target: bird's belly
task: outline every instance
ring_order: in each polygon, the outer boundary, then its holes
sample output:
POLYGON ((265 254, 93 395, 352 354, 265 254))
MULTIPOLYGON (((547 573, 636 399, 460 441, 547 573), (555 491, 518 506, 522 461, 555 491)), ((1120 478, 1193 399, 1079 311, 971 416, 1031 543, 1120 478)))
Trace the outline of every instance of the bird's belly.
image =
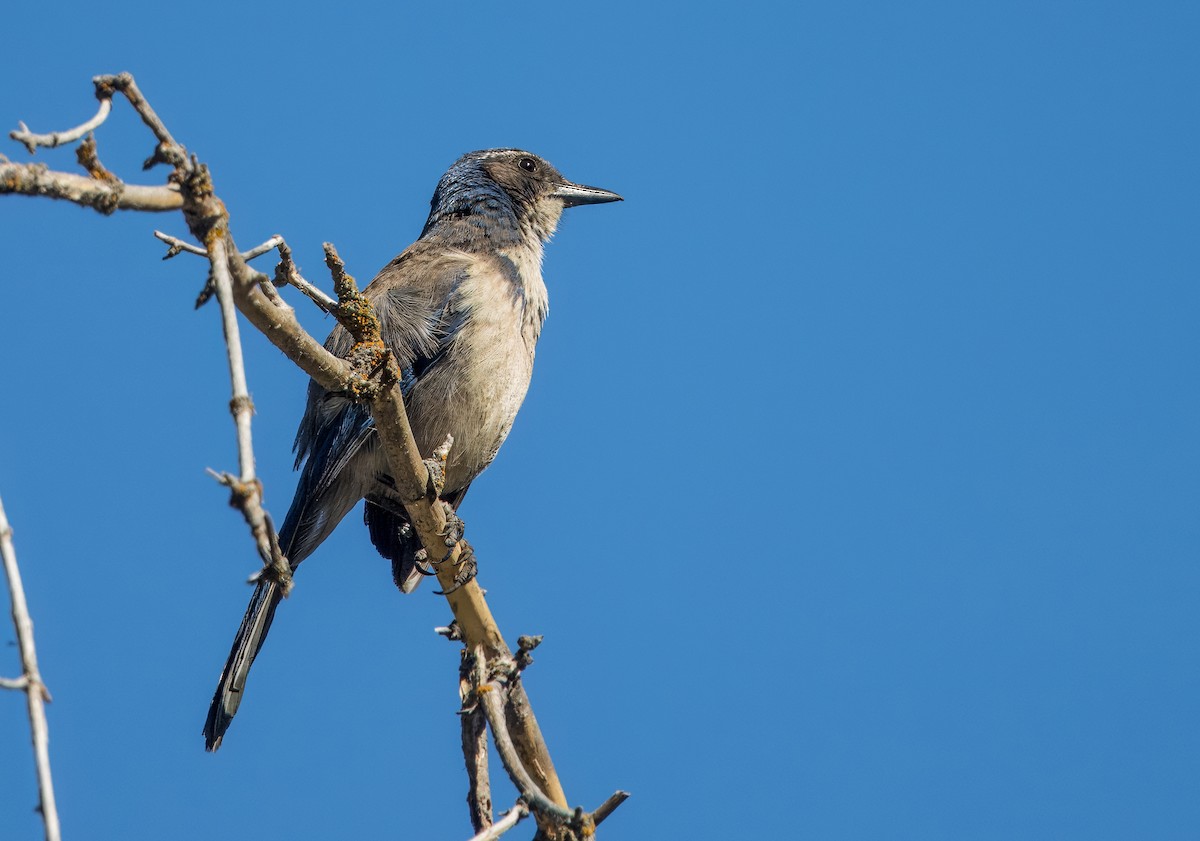
POLYGON ((446 492, 464 488, 492 461, 510 429, 530 383, 533 359, 532 350, 510 320, 506 323, 475 323, 465 328, 440 364, 433 367, 411 391, 408 400, 408 411, 414 435, 423 455, 427 457, 451 434, 454 440, 447 466, 446 492))

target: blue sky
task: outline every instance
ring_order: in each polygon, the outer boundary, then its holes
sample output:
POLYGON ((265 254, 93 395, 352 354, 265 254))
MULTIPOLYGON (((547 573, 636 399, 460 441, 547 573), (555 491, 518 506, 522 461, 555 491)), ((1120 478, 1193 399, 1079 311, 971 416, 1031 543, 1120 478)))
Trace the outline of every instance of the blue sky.
MULTIPOLYGON (((546 257, 551 306, 531 391, 508 443, 463 507, 491 603, 507 634, 546 634, 527 684, 571 801, 594 807, 617 787, 634 792, 603 833, 609 838, 1186 839, 1200 834, 1196 601, 1200 598, 1200 344, 1197 6, 1183 3, 884 3, 434 7, 126 4, 103 15, 73 3, 5 11, 10 48, 0 53, 0 126, 62 129, 92 114, 91 76, 129 69, 177 137, 211 166, 243 248, 283 232, 310 280, 321 278, 320 242, 330 239, 363 281, 418 235, 436 178, 462 151, 519 145, 550 158, 569 178, 622 192, 625 203, 570 211, 546 257)), ((66 838, 468 837, 455 721, 457 652, 430 632, 449 612, 428 590, 402 598, 354 514, 301 570, 220 754, 204 755, 199 728, 258 563, 243 526, 203 469, 236 466, 216 308, 191 309, 205 270, 194 258, 162 263, 152 228, 183 234, 179 218, 97 214, 50 201, 0 200, 0 350, 9 409, 0 414, 0 493, 14 525, 51 705, 52 754, 66 838)), ((281 519, 293 491, 290 449, 306 380, 262 338, 247 337, 257 452, 270 510, 281 519)), ((14 839, 39 833, 22 700, 0 695, 0 823, 14 839)), ((123 105, 98 135, 101 160, 133 182, 152 144, 123 105)), ((322 337, 331 323, 298 299, 303 322, 322 337)), ((36 158, 69 169, 74 155, 60 149, 36 158)))

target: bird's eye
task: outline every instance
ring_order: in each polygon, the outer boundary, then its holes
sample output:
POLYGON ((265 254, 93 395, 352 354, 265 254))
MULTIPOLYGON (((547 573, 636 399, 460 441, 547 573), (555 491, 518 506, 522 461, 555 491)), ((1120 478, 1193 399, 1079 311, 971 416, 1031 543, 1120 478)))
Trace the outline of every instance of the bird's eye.
POLYGON ((518 160, 518 165, 524 170, 531 173, 536 171, 537 167, 537 163, 531 158, 525 157, 518 160))

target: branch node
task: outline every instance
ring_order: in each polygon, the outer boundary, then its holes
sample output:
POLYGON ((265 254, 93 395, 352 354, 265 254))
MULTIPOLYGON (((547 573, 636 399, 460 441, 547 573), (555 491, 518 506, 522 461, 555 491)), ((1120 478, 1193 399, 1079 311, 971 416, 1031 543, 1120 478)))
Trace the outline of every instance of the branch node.
POLYGON ((434 630, 435 633, 444 637, 449 641, 461 641, 464 639, 461 628, 456 619, 447 626, 436 627, 434 630))
POLYGON ((121 183, 119 178, 103 166, 98 157, 97 146, 94 133, 89 132, 76 151, 77 161, 93 179, 99 180, 114 184, 121 183))
POLYGON ((516 668, 518 672, 522 671, 534 662, 530 653, 541 644, 544 638, 542 635, 523 635, 518 638, 518 651, 515 657, 516 668))
MULTIPOLYGON (((230 400, 230 412, 236 416, 239 412, 244 411, 255 414, 255 407, 252 398, 248 395, 241 394, 234 397, 230 400)), ((259 491, 261 494, 261 483, 259 483, 259 491)))

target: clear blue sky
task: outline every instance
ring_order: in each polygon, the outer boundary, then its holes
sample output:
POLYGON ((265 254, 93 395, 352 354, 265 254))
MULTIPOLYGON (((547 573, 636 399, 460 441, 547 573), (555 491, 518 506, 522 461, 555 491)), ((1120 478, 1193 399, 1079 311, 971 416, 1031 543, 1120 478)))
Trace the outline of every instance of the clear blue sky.
MULTIPOLYGON (((634 792, 603 833, 610 838, 1014 839, 1200 838, 1197 611, 1200 594, 1200 287, 1197 282, 1200 6, 1185 3, 609 4, 402 8, 406 4, 128 4, 103 14, 71 2, 5 10, 0 127, 64 128, 92 114, 91 75, 131 70, 178 138, 211 166, 243 248, 283 232, 309 278, 321 278, 320 242, 330 239, 364 281, 419 233, 437 177, 464 150, 516 144, 548 157, 571 178, 622 192, 626 203, 570 211, 544 263, 552 304, 530 395, 507 445, 463 508, 492 604, 506 632, 547 635, 527 683, 571 800, 593 807, 617 787, 634 792)), ((11 197, 0 202, 0 348, 8 409, 0 414, 0 491, 14 526, 52 704, 52 752, 66 838, 467 838, 456 719, 456 650, 431 632, 449 613, 428 590, 402 598, 355 514, 302 569, 220 754, 204 755, 199 729, 258 563, 241 521, 203 469, 236 466, 216 308, 191 310, 205 267, 186 257, 164 264, 152 228, 185 232, 175 216, 102 216, 66 205, 11 197)), ((257 450, 271 511, 281 518, 293 491, 290 444, 303 405, 304 377, 257 336, 248 343, 257 450)), ((12 839, 39 835, 22 699, 0 695, 0 825, 12 839)), ((101 159, 132 182, 152 143, 124 105, 98 136, 101 159)), ((331 323, 298 300, 304 322, 323 337, 331 323)), ((41 152, 36 159, 71 169, 70 151, 41 152)), ((18 671, 10 648, 0 674, 18 671)))

